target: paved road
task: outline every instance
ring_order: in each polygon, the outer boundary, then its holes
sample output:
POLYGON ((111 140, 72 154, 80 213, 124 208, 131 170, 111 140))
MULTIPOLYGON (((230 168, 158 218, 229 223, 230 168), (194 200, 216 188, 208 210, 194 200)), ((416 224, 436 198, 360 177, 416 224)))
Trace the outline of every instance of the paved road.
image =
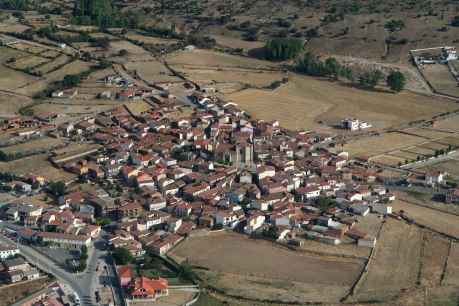
MULTIPOLYGON (((115 293, 115 305, 123 305, 120 296, 120 290, 117 285, 114 267, 108 259, 108 254, 103 247, 105 243, 102 238, 97 238, 94 243, 94 247, 89 248, 87 267, 85 271, 77 274, 70 273, 60 267, 48 257, 37 251, 32 247, 22 244, 18 244, 19 249, 25 258, 32 263, 37 266, 42 270, 52 274, 57 278, 63 282, 74 291, 79 298, 82 306, 87 306, 98 305, 95 301, 95 293, 100 283, 100 279, 97 272, 97 267, 103 268, 103 266, 107 266, 115 293)), ((3 222, 0 226, 7 227, 18 230, 20 226, 3 222)), ((0 235, 0 240, 8 240, 7 238, 0 235)))

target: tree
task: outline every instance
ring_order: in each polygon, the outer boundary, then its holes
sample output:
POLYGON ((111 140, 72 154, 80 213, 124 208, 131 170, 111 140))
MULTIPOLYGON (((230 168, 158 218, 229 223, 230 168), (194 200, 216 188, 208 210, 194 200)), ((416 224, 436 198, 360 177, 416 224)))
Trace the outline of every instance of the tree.
POLYGON ((372 89, 383 79, 383 75, 381 71, 377 70, 373 70, 373 71, 366 72, 360 75, 359 78, 359 84, 364 88, 368 89, 372 89))
POLYGON ((388 76, 386 80, 387 85, 394 91, 399 92, 403 90, 406 84, 406 79, 403 73, 399 71, 392 71, 388 76))
POLYGON ((459 16, 455 16, 452 20, 451 22, 451 26, 458 27, 459 27, 459 16))
POLYGON ((401 20, 390 20, 386 22, 384 26, 388 31, 392 32, 399 31, 405 27, 405 25, 403 21, 401 20))
POLYGON ((296 57, 303 49, 303 43, 300 39, 292 38, 274 38, 276 39, 269 40, 264 47, 266 59, 276 61, 281 61, 291 59, 296 57))
POLYGON ((113 253, 113 257, 117 265, 125 265, 129 263, 133 260, 133 256, 130 253, 128 249, 122 247, 118 247, 117 249, 116 247, 113 253))
POLYGON ((64 182, 60 181, 56 182, 51 182, 48 187, 50 191, 54 196, 59 197, 64 195, 66 191, 66 186, 64 182))
POLYGON ((325 69, 327 74, 334 79, 337 80, 341 69, 341 66, 335 58, 331 57, 325 60, 325 69))
POLYGON ((63 86, 66 87, 73 87, 77 85, 81 82, 81 77, 77 75, 66 75, 63 80, 62 83, 63 86))

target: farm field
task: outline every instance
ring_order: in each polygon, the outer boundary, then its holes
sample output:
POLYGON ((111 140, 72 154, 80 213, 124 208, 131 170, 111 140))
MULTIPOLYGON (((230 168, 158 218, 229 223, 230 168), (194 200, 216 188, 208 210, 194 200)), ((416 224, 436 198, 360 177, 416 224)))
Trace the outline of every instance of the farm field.
POLYGON ((183 82, 180 78, 173 76, 169 71, 163 64, 158 61, 151 59, 151 60, 139 62, 130 62, 126 63, 126 68, 130 70, 136 70, 140 77, 148 81, 153 83, 174 82, 183 82))
POLYGON ((26 97, 14 96, 10 94, 4 93, 0 93, 0 117, 3 116, 8 117, 6 116, 11 116, 17 114, 20 108, 29 104, 33 102, 32 101, 26 97), (14 103, 11 103, 12 99, 14 99, 14 103))
POLYGON ((33 95, 43 90, 45 90, 50 83, 61 80, 67 75, 72 74, 77 74, 87 70, 92 64, 78 60, 76 60, 59 69, 50 73, 46 75, 45 79, 34 82, 20 88, 16 89, 16 92, 23 94, 33 95))
POLYGON ((429 118, 440 112, 457 109, 457 105, 449 101, 443 101, 406 92, 396 95, 388 93, 363 91, 358 89, 346 87, 339 84, 300 75, 290 74, 288 83, 273 91, 249 89, 227 96, 233 101, 256 118, 268 120, 278 119, 283 126, 290 129, 310 129, 320 127, 319 120, 328 125, 335 125, 342 119, 348 117, 355 117, 372 123, 375 128, 383 128, 425 118, 429 118))
POLYGON ((434 65, 425 65, 423 69, 423 73, 427 79, 431 84, 437 92, 459 97, 459 87, 457 86, 457 82, 452 75, 447 65, 436 64, 434 65))
MULTIPOLYGON (((286 291, 285 283, 294 283, 303 288, 298 293, 306 289, 311 294, 310 298, 319 296, 317 292, 325 290, 329 286, 335 290, 339 289, 339 295, 345 293, 346 289, 351 285, 359 273, 362 266, 363 261, 331 257, 318 257, 288 250, 274 245, 265 241, 254 241, 240 234, 223 232, 203 237, 193 237, 180 244, 170 255, 179 260, 187 260, 193 265, 209 268, 212 274, 207 277, 217 277, 219 282, 224 286, 225 290, 229 289, 237 291, 242 290, 243 282, 250 286, 260 284, 264 287, 263 292, 274 290, 286 291), (279 262, 288 262, 288 265, 278 265, 279 262), (278 285, 270 286, 271 282, 278 285)), ((249 290, 239 291, 244 294, 249 290)), ((339 299, 338 295, 333 295, 334 298, 339 299)), ((264 295, 257 290, 256 294, 264 295)), ((302 293, 308 295, 307 291, 302 293)))
POLYGON ((59 139, 50 137, 44 137, 37 139, 33 140, 23 143, 2 148, 0 148, 0 150, 8 154, 9 153, 15 153, 20 152, 25 153, 29 151, 49 149, 50 150, 55 147, 63 144, 63 141, 59 139))
POLYGON ((43 175, 47 179, 53 181, 68 181, 75 178, 76 175, 63 171, 52 166, 48 159, 48 154, 40 154, 9 162, 0 162, 0 172, 8 172, 13 173, 19 175, 43 175))
POLYGON ((374 255, 373 259, 369 267, 368 273, 363 280, 357 292, 356 299, 364 301, 369 300, 375 300, 384 301, 397 296, 401 289, 413 287, 416 283, 417 276, 419 268, 421 252, 421 242, 422 236, 421 231, 418 227, 411 225, 392 219, 387 219, 386 224, 384 224, 374 255))
POLYGON ((37 80, 38 78, 34 77, 22 72, 11 69, 0 64, 0 90, 14 91, 18 87, 24 86, 37 80))
POLYGON ((443 161, 442 162, 427 166, 419 168, 417 168, 417 170, 422 172, 439 171, 445 171, 451 175, 452 176, 458 179, 459 177, 459 160, 457 159, 453 159, 449 160, 443 161))
POLYGON ((41 72, 43 76, 44 75, 50 72, 71 61, 71 59, 69 56, 65 55, 60 55, 53 60, 41 66, 36 68, 35 70, 41 72))
POLYGON ((440 285, 445 263, 448 257, 450 241, 447 240, 437 235, 428 232, 424 232, 424 236, 423 249, 422 253, 423 255, 422 260, 421 281, 421 285, 431 287, 435 287, 440 285))
POLYGON ((260 48, 264 46, 264 43, 260 41, 248 41, 233 37, 222 35, 215 34, 210 36, 216 40, 218 46, 219 45, 223 47, 235 49, 238 48, 249 50, 251 49, 260 48))
POLYGON ((135 32, 129 32, 123 36, 131 40, 135 40, 143 42, 146 44, 163 44, 167 45, 176 43, 179 41, 175 39, 167 39, 156 37, 149 36, 140 34, 135 32))
POLYGON ((404 210, 407 215, 412 218, 417 222, 421 224, 425 225, 433 229, 459 238, 459 217, 451 214, 439 211, 413 204, 407 202, 402 200, 397 200, 393 202, 393 210, 395 211, 404 210))
POLYGON ((273 69, 277 67, 277 65, 268 61, 259 60, 252 58, 231 55, 214 51, 196 49, 192 51, 178 51, 167 57, 166 59, 169 64, 177 67, 182 66, 187 67, 187 66, 204 68, 215 67, 225 67, 255 69, 273 69))
POLYGON ((444 281, 444 284, 449 285, 456 285, 456 287, 459 283, 459 243, 456 242, 451 244, 450 254, 449 254, 446 273, 444 281))

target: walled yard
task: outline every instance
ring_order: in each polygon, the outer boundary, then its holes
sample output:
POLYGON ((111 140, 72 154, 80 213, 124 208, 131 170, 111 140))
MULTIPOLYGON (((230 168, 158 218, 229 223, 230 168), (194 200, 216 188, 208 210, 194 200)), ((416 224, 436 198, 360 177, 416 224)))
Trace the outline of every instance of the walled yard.
POLYGON ((345 294, 357 277, 363 264, 362 260, 347 259, 331 256, 314 256, 282 248, 266 241, 256 241, 239 234, 223 232, 203 237, 190 238, 181 244, 168 255, 180 260, 188 260, 191 265, 208 268, 212 272, 198 270, 214 285, 230 293, 258 299, 265 299, 299 301, 320 301, 325 298, 329 302, 336 302, 345 294))

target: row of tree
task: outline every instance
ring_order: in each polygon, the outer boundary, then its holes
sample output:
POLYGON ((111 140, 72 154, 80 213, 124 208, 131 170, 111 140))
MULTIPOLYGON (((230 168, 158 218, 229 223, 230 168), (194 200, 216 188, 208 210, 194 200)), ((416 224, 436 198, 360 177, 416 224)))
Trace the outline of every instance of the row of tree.
POLYGON ((264 55, 266 59, 276 61, 281 61, 291 59, 296 57, 303 49, 303 41, 299 39, 291 38, 274 38, 276 39, 269 40, 266 44, 264 48, 264 55))
MULTIPOLYGON (((313 76, 326 77, 336 80, 341 77, 346 79, 352 83, 356 84, 365 89, 372 89, 377 86, 380 82, 384 80, 384 74, 379 70, 366 71, 356 76, 352 70, 348 67, 339 63, 335 58, 330 57, 323 61, 308 51, 302 59, 298 60, 295 69, 297 72, 313 76)), ((393 71, 386 77, 386 84, 392 90, 398 92, 404 89, 406 83, 406 79, 403 73, 399 71, 393 71)))

